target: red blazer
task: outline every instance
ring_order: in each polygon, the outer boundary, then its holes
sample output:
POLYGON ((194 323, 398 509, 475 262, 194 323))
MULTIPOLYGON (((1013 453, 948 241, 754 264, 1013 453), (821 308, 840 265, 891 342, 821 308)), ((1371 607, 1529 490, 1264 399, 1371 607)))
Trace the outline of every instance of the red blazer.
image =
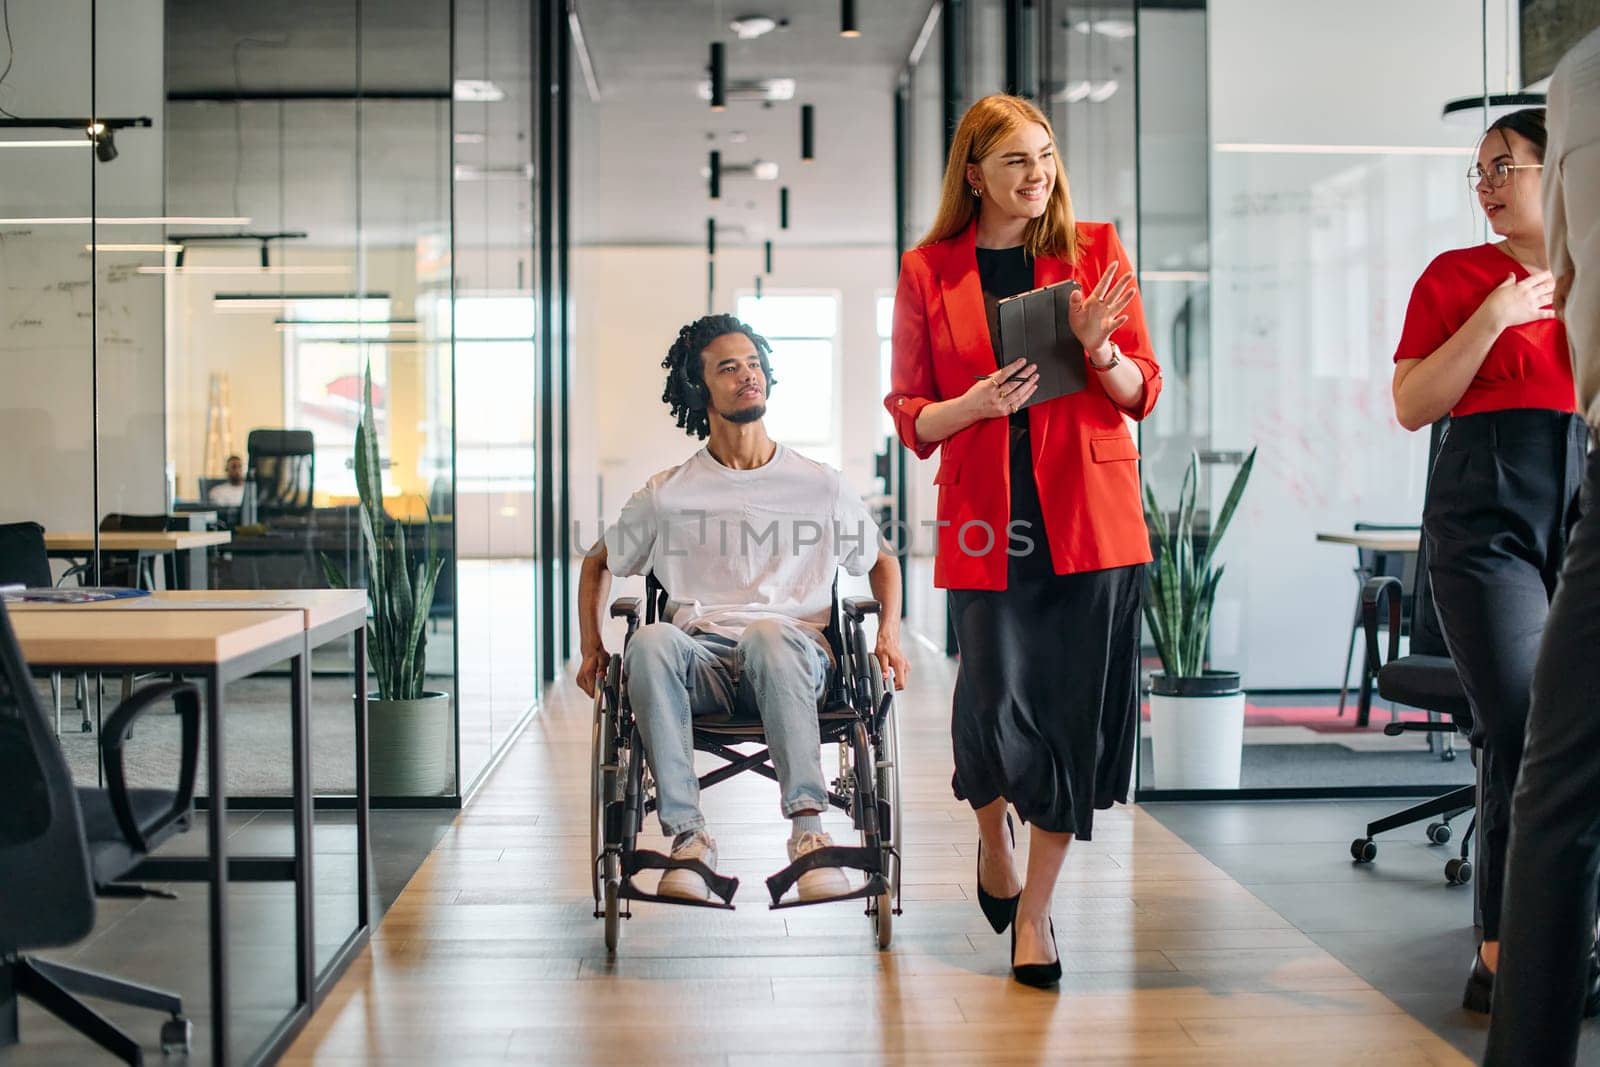
MULTIPOLYGON (((960 236, 910 251, 903 257, 894 311, 891 391, 884 401, 902 441, 924 460, 939 447, 937 552, 934 579, 939 588, 1004 589, 1007 582, 1007 524, 1010 518, 1009 425, 1005 417, 983 419, 937 444, 917 440, 916 417, 929 403, 961 396, 979 375, 997 370, 976 259, 976 225, 960 236)), ((1092 368, 1086 390, 1028 407, 1032 457, 1054 571, 1064 574, 1146 563, 1152 559, 1143 513, 1137 448, 1123 415, 1142 420, 1155 407, 1162 379, 1152 352, 1139 296, 1128 307, 1129 321, 1112 336, 1124 359, 1133 360, 1145 378, 1145 394, 1139 407, 1124 411, 1109 398, 1092 368)), ((1111 224, 1079 222, 1078 264, 1042 257, 1034 261, 1035 286, 1074 279, 1091 291, 1110 264, 1127 274, 1133 267, 1111 224)), ((1043 546, 1034 530, 1035 551, 1043 546)))

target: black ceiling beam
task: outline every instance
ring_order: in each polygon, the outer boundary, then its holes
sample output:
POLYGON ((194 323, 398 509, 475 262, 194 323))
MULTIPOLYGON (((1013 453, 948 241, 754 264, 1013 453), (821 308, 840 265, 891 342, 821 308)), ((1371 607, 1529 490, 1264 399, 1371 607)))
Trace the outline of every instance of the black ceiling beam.
POLYGON ((255 91, 211 90, 170 91, 166 95, 167 102, 192 102, 309 101, 401 100, 410 101, 448 101, 454 97, 450 89, 432 90, 331 90, 255 91))
POLYGON ((0 119, 0 129, 21 129, 44 128, 70 129, 82 132, 87 130, 91 124, 98 123, 113 131, 128 128, 149 128, 154 125, 151 117, 134 117, 65 118, 57 117, 23 118, 0 119))

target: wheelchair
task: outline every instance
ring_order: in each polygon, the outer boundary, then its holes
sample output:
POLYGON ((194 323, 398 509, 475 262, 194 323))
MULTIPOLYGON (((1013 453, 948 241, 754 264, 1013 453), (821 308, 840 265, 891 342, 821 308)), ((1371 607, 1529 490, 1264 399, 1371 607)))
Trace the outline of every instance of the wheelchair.
MULTIPOLYGON (((818 706, 822 742, 839 744, 839 773, 829 790, 829 806, 849 812, 861 843, 817 849, 765 880, 773 909, 863 898, 880 949, 890 946, 894 916, 900 913, 901 822, 897 732, 892 692, 886 689, 879 666, 868 650, 862 626, 865 616, 879 612, 879 603, 868 597, 838 598, 836 579, 827 639, 836 661, 818 706), (860 889, 823 900, 782 900, 804 871, 827 865, 859 870, 866 876, 860 889)), ((595 697, 592 742, 590 852, 596 918, 604 918, 606 950, 616 952, 623 919, 630 918, 632 901, 647 901, 730 910, 739 879, 715 874, 697 860, 681 861, 636 846, 639 831, 657 804, 640 734, 622 680, 622 657, 640 622, 640 597, 621 597, 612 603, 609 616, 628 620, 623 654, 611 657, 595 697), (705 879, 715 899, 702 902, 658 895, 640 888, 633 879, 643 869, 667 870, 680 867, 694 869, 705 879)), ((767 747, 746 754, 735 746, 762 745, 765 735, 761 720, 721 715, 694 718, 693 748, 720 757, 725 763, 698 778, 702 791, 748 770, 778 780, 767 747)), ((644 623, 654 623, 666 615, 667 593, 651 573, 645 586, 644 623)))

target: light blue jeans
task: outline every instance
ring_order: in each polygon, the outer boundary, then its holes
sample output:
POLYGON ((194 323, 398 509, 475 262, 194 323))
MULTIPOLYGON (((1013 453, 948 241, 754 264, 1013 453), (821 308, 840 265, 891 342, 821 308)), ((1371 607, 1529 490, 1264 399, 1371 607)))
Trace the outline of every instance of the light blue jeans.
POLYGON ((699 805, 699 785, 693 762, 692 717, 735 713, 761 718, 780 787, 782 812, 786 818, 804 810, 826 811, 828 804, 821 763, 817 702, 825 688, 831 661, 825 649, 797 623, 777 618, 759 620, 746 628, 737 644, 715 634, 690 635, 670 622, 642 626, 629 641, 624 658, 625 685, 656 782, 660 825, 667 836, 702 828, 706 823, 699 805))

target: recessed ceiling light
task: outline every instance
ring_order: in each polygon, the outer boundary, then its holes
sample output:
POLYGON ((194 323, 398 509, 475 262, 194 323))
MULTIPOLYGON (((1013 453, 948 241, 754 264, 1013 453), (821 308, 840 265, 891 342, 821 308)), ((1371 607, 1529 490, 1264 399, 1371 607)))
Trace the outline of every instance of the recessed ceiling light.
POLYGON ((1115 79, 1108 79, 1093 87, 1088 95, 1089 101, 1097 103, 1104 102, 1117 92, 1119 85, 1115 79))
POLYGON ((748 14, 737 17, 730 22, 730 27, 740 39, 746 40, 755 39, 761 37, 777 28, 777 22, 769 16, 758 14, 748 14))
POLYGON ((1115 39, 1124 39, 1131 38, 1135 32, 1135 26, 1130 21, 1115 19, 1096 20, 1092 25, 1092 29, 1099 34, 1115 39))
POLYGON ((505 96, 504 91, 493 82, 485 79, 458 79, 454 82, 453 93, 453 100, 465 102, 501 102, 505 96))
POLYGON ((477 132, 456 132, 453 136, 454 143, 459 144, 476 144, 483 143, 485 139, 485 134, 477 132))

